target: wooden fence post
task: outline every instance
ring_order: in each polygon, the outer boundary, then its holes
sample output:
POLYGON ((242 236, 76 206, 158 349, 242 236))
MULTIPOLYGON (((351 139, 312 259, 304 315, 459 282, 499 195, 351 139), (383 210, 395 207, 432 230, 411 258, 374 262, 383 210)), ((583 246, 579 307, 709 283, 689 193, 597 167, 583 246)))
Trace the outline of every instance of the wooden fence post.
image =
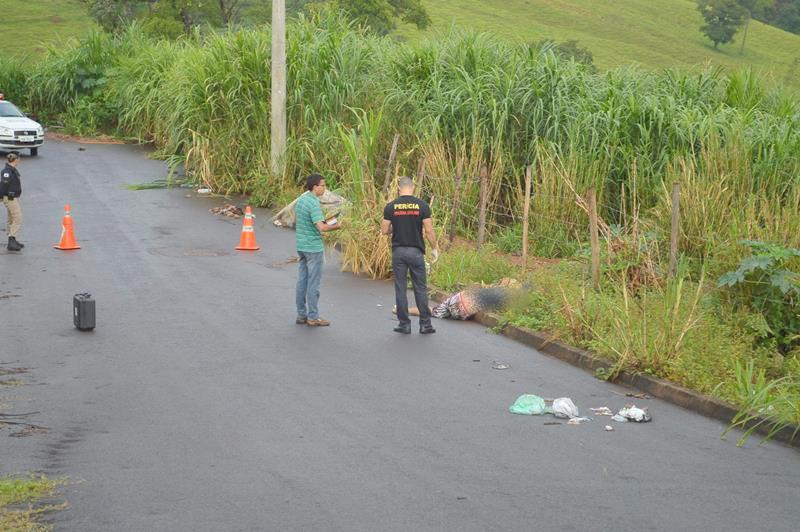
POLYGON ((385 197, 387 195, 391 179, 393 173, 400 136, 399 134, 395 134, 393 141, 387 166, 383 187, 383 193, 385 197))
POLYGON ((483 165, 481 169, 480 178, 479 218, 479 222, 477 238, 477 246, 479 250, 484 243, 485 236, 487 197, 487 193, 488 169, 486 165, 483 165))
POLYGON ((423 155, 418 164, 415 187, 417 196, 420 196, 422 191, 423 181, 426 169, 426 162, 427 156, 423 155))
POLYGON ((590 226, 591 248, 591 268, 592 284, 595 289, 599 288, 600 274, 600 250, 598 228, 598 223, 596 197, 595 187, 591 187, 588 192, 590 226))
POLYGON ((460 195, 461 191, 462 171, 462 163, 460 159, 457 164, 454 187, 454 196, 448 237, 451 244, 454 240, 456 228, 456 223, 459 210, 460 195))
POLYGON ((525 172, 525 195, 524 202, 523 223, 522 246, 522 262, 523 270, 527 270, 528 246, 529 215, 531 192, 531 177, 532 169, 531 165, 527 165, 525 172))
POLYGON ((678 243, 680 228, 680 183, 673 183, 672 200, 671 238, 670 241, 669 274, 670 278, 674 278, 676 274, 677 270, 678 243))

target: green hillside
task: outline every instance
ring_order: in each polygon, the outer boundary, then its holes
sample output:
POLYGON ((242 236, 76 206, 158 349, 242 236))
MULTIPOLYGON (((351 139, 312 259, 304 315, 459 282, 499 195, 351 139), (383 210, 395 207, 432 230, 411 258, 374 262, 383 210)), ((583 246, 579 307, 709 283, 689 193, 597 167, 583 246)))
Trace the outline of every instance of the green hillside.
MULTIPOLYGON (((591 51, 598 66, 603 69, 631 63, 646 68, 661 68, 673 66, 692 68, 709 62, 730 67, 749 66, 781 83, 800 87, 800 37, 754 21, 750 25, 744 55, 739 54, 740 35, 736 42, 714 50, 710 43, 698 30, 702 20, 692 0, 424 0, 434 24, 423 33, 412 26, 403 26, 398 31, 398 36, 412 41, 446 31, 453 25, 495 33, 510 40, 532 42, 548 38, 559 41, 576 40, 591 51)), ((3 0, 4 14, 0 23, 3 35, 14 35, 0 41, 0 54, 20 57, 37 56, 45 43, 57 43, 68 37, 84 35, 93 25, 82 3, 76 0, 3 0)))
POLYGON ((716 52, 711 44, 699 31, 702 19, 693 0, 424 0, 434 24, 423 33, 411 25, 399 29, 399 34, 411 41, 447 30, 453 25, 495 33, 511 40, 533 42, 548 38, 559 41, 576 40, 591 51, 598 66, 603 69, 633 63, 645 68, 661 68, 673 66, 689 68, 709 62, 730 67, 749 66, 760 72, 769 73, 775 81, 800 87, 800 36, 754 21, 750 23, 744 55, 739 55, 741 35, 736 37, 736 43, 722 46, 716 52))
POLYGON ((42 52, 44 45, 59 43, 70 37, 79 37, 85 35, 94 25, 87 13, 85 5, 77 0, 2 0, 2 19, 0 19, 0 34, 4 35, 0 43, 0 55, 7 55, 22 58, 34 57, 42 52))

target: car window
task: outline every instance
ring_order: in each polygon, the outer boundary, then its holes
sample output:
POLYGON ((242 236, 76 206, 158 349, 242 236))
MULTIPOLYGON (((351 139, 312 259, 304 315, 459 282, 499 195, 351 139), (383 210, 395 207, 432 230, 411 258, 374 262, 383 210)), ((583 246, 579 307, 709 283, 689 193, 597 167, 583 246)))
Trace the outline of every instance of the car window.
POLYGON ((23 117, 24 115, 20 112, 18 108, 11 103, 6 101, 0 101, 0 117, 23 117))

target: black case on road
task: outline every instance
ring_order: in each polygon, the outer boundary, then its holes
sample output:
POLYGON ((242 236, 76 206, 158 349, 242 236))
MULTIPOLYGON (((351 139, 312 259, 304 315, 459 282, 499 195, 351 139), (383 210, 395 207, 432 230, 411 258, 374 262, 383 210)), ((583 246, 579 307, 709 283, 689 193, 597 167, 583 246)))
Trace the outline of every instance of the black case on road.
POLYGON ((78 329, 83 331, 95 329, 95 301, 88 292, 74 295, 73 302, 73 316, 74 326, 78 329))

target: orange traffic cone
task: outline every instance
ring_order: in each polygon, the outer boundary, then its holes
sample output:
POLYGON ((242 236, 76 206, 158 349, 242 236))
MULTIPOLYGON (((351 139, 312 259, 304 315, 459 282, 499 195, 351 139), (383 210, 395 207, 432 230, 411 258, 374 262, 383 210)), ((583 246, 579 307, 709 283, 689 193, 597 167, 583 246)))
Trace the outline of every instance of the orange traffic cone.
POLYGON ((251 211, 251 207, 247 205, 245 212, 239 246, 236 247, 236 250, 257 250, 261 248, 256 244, 253 221, 254 216, 251 211))
POLYGON ((73 222, 70 212, 70 206, 68 203, 65 207, 65 211, 62 223, 62 231, 59 244, 54 246, 55 249, 68 250, 80 249, 80 246, 77 244, 74 233, 73 222))

